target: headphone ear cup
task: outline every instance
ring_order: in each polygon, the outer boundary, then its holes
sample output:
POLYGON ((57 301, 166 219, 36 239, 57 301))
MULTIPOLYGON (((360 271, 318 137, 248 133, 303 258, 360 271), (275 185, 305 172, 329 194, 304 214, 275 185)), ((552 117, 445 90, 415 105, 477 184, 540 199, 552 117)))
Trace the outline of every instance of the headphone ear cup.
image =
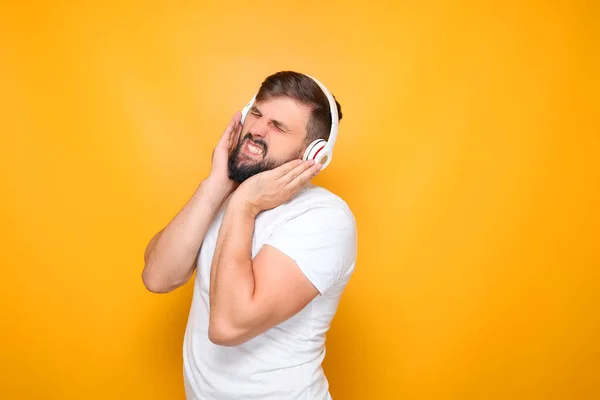
POLYGON ((319 139, 314 141, 309 145, 305 151, 303 158, 304 161, 315 159, 321 153, 327 142, 323 139, 319 139))

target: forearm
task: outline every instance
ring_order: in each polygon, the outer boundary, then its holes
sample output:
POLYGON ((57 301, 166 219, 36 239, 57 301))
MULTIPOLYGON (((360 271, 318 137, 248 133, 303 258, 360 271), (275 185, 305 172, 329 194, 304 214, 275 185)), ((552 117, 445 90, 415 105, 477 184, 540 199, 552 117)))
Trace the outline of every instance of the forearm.
POLYGON ((219 185, 206 179, 199 186, 191 198, 167 226, 153 238, 147 247, 145 254, 145 264, 142 276, 145 284, 148 289, 155 292, 168 292, 185 283, 190 277, 194 269, 198 251, 214 216, 229 193, 223 185, 219 185))
POLYGON ((253 320, 252 303, 255 287, 255 282, 252 264, 252 239, 254 231, 255 215, 240 203, 232 200, 227 209, 220 229, 212 264, 211 269, 210 301, 211 307, 211 335, 215 336, 224 335, 237 335, 236 329, 243 330, 247 321, 253 320))

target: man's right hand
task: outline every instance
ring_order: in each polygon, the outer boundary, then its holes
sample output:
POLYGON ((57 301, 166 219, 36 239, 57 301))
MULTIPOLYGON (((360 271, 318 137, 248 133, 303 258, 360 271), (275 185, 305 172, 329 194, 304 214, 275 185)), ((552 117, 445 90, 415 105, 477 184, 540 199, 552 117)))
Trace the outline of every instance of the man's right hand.
POLYGON ((238 143, 242 128, 241 119, 241 112, 237 111, 234 115, 229 124, 221 136, 213 152, 212 159, 212 165, 210 174, 207 179, 211 184, 210 186, 218 190, 224 195, 229 195, 239 185, 228 178, 228 159, 230 155, 236 147, 238 143))

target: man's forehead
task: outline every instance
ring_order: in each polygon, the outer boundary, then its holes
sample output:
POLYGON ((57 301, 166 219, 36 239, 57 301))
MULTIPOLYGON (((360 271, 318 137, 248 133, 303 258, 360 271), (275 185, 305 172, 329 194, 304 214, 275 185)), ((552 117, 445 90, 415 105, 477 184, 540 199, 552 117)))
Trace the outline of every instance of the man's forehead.
POLYGON ((271 98, 255 102, 254 106, 258 108, 266 116, 271 116, 279 118, 304 118, 308 116, 310 112, 309 107, 289 97, 277 97, 275 98, 271 98))

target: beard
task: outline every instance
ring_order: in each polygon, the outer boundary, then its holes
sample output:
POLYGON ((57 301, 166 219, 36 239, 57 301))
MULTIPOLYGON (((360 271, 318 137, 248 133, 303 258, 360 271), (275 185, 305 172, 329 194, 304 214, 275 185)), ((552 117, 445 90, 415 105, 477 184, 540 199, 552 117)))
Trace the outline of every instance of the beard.
POLYGON ((268 145, 262 140, 257 138, 253 138, 251 134, 247 133, 239 142, 236 147, 229 156, 228 161, 228 175, 231 180, 237 183, 241 183, 247 179, 259 173, 273 169, 284 163, 285 162, 279 162, 268 158, 268 145), (249 139, 255 145, 259 147, 263 150, 262 159, 258 161, 241 153, 243 147, 249 139))

